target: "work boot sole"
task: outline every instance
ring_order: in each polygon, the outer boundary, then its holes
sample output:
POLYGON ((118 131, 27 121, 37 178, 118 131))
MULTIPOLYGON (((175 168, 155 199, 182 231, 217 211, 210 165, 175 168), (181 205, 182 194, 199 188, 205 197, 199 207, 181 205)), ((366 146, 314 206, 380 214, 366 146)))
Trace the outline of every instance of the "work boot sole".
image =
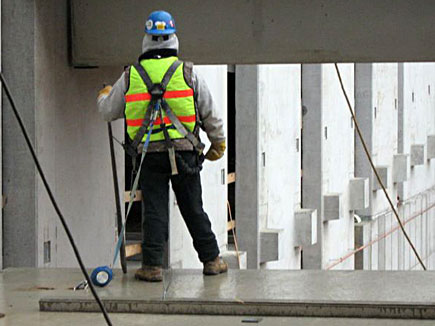
POLYGON ((203 274, 206 275, 211 276, 218 275, 224 273, 226 273, 228 270, 228 268, 224 268, 226 269, 221 269, 218 271, 204 271, 203 269, 203 274))
POLYGON ((161 282, 163 280, 162 277, 155 277, 147 278, 137 275, 135 275, 135 279, 142 281, 151 282, 161 282))

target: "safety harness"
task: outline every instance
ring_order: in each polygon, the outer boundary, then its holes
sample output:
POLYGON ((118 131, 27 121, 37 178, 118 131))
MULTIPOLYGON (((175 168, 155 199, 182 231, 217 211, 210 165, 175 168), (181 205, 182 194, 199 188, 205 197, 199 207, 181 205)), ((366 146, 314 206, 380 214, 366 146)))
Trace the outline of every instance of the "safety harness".
MULTIPOLYGON (((168 152, 172 175, 178 174, 175 149, 172 141, 168 133, 166 125, 164 121, 163 112, 165 113, 179 133, 191 142, 194 148, 202 158, 205 146, 197 137, 184 126, 173 112, 164 98, 167 86, 173 75, 182 62, 177 59, 168 69, 160 83, 153 83, 147 72, 140 63, 136 63, 134 66, 147 88, 151 95, 151 99, 146 110, 142 124, 130 145, 125 145, 124 147, 127 153, 132 156, 133 163, 132 186, 125 219, 116 245, 112 266, 115 266, 124 237, 126 223, 135 198, 139 183, 140 173, 147 151, 155 122, 159 115, 161 123, 160 126, 163 131, 165 139, 165 144, 168 152), (146 132, 147 136, 142 148, 139 167, 136 171, 136 159, 138 155, 138 149, 146 132)), ((184 170, 189 168, 183 160, 179 160, 184 170)))
POLYGON ((178 174, 175 150, 174 145, 169 135, 163 115, 164 112, 178 132, 190 142, 198 153, 198 155, 201 155, 205 147, 196 136, 185 127, 171 109, 164 97, 167 86, 178 67, 183 63, 177 59, 170 66, 163 77, 161 83, 153 83, 143 66, 138 61, 134 66, 148 90, 151 96, 151 99, 149 103, 141 126, 137 132, 127 152, 132 156, 135 161, 138 152, 137 150, 150 124, 150 118, 154 107, 158 104, 159 110, 158 114, 161 122, 160 127, 163 132, 165 140, 165 145, 168 152, 172 175, 178 174))

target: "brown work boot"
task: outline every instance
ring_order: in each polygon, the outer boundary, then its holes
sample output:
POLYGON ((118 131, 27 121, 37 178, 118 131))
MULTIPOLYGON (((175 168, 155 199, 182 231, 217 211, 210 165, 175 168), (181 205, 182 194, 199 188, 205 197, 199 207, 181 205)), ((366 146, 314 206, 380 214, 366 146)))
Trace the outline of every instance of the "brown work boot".
POLYGON ((162 266, 153 266, 143 265, 142 268, 138 269, 135 274, 135 278, 139 280, 141 280, 149 282, 161 282, 163 278, 162 270, 162 266))
POLYGON ((217 256, 214 260, 204 263, 203 274, 206 275, 218 275, 218 274, 227 272, 228 268, 227 264, 221 257, 217 256))

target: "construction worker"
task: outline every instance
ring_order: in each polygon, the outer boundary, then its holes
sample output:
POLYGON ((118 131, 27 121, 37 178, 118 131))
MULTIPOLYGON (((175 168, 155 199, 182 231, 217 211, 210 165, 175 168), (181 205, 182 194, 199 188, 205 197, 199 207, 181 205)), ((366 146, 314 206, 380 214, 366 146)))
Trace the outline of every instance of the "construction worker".
POLYGON ((192 238, 194 247, 203 265, 203 274, 208 275, 215 275, 226 272, 228 267, 219 255, 219 248, 208 217, 203 209, 200 171, 204 157, 202 153, 202 144, 199 139, 199 126, 203 129, 211 142, 211 146, 205 155, 206 160, 215 161, 222 157, 226 148, 223 124, 209 90, 204 80, 192 70, 192 64, 178 61, 179 42, 176 33, 175 21, 170 14, 164 11, 152 12, 146 22, 141 54, 137 64, 128 67, 112 87, 108 85, 98 93, 98 109, 106 121, 110 121, 125 117, 129 136, 135 151, 140 153, 146 145, 147 151, 140 173, 140 187, 143 193, 142 231, 143 235, 142 249, 143 255, 142 267, 136 271, 135 277, 141 280, 155 282, 162 280, 162 270, 164 242, 168 240, 168 220, 169 180, 175 193, 179 208, 192 238), (158 114, 153 126, 148 146, 146 139, 152 117, 152 113, 154 106, 158 114))

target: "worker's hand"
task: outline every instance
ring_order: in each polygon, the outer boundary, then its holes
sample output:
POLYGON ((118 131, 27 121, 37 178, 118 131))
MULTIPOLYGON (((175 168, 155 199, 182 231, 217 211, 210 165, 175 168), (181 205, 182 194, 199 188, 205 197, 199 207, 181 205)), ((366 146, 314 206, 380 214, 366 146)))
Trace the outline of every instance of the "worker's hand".
POLYGON ((112 86, 108 85, 109 86, 105 86, 102 90, 99 91, 98 98, 97 97, 98 101, 101 97, 105 96, 108 96, 109 95, 111 90, 112 90, 112 86))
POLYGON ((217 143, 212 143, 212 144, 209 149, 205 156, 205 158, 211 161, 215 161, 221 158, 224 154, 226 147, 226 142, 224 141, 217 143))

